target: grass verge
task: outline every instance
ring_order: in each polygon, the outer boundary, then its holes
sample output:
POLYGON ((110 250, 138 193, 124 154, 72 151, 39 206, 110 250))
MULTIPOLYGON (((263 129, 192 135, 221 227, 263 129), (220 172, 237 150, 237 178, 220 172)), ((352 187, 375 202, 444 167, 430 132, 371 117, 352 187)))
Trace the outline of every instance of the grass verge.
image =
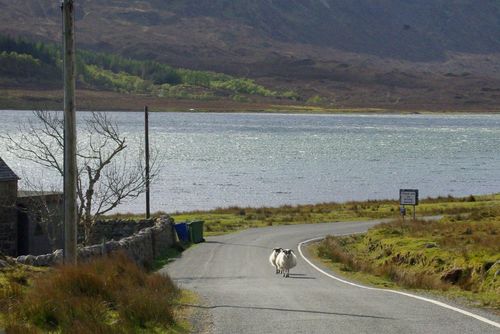
POLYGON ((500 313, 500 206, 478 210, 473 210, 470 214, 444 218, 438 221, 419 221, 403 223, 397 220, 374 227, 365 234, 342 237, 329 236, 323 241, 312 247, 311 252, 331 265, 332 269, 350 278, 381 287, 421 289, 457 299, 465 300, 470 304, 489 308, 500 313))
MULTIPOLYGON (((253 208, 249 207, 239 207, 217 208, 213 210, 184 212, 178 212, 171 214, 176 222, 201 220, 205 221, 204 228, 205 235, 219 235, 238 231, 250 228, 282 225, 322 223, 327 222, 352 221, 389 218, 399 218, 399 203, 394 200, 370 200, 368 201, 352 201, 344 203, 324 203, 303 205, 253 208)), ((473 214, 478 214, 490 208, 500 206, 500 194, 470 196, 458 198, 452 196, 422 199, 417 209, 417 216, 448 215, 457 215, 460 219, 473 214)), ((105 217, 111 219, 142 219, 145 214, 121 213, 105 217)), ((157 217, 167 214, 164 212, 157 212, 152 215, 157 217)), ((407 215, 412 216, 411 207, 407 215)))
POLYGON ((150 269, 152 271, 158 271, 166 265, 173 261, 181 256, 182 252, 193 245, 190 243, 185 243, 181 242, 176 244, 172 247, 167 249, 155 259, 150 269))
POLYGON ((1 322, 7 333, 36 333, 49 332, 72 333, 187 333, 190 329, 187 319, 188 311, 175 306, 180 301, 194 298, 190 293, 180 291, 168 276, 147 272, 133 263, 124 254, 116 254, 111 256, 75 266, 63 266, 51 269, 39 270, 24 266, 12 265, 2 271, 0 283, 0 311, 3 315, 1 322))
MULTIPOLYGON (((238 207, 220 208, 208 211, 199 211, 176 213, 172 215, 177 222, 199 220, 205 221, 205 235, 218 235, 256 227, 260 227, 280 225, 303 224, 330 222, 363 220, 387 218, 397 218, 399 214, 399 204, 393 200, 373 200, 362 202, 330 203, 323 203, 311 205, 301 205, 293 206, 287 205, 279 207, 247 208, 238 207)), ((500 193, 495 195, 471 196, 462 198, 446 197, 430 198, 422 200, 416 211, 419 216, 444 215, 460 215, 465 216, 481 212, 489 208, 500 206, 500 193)))

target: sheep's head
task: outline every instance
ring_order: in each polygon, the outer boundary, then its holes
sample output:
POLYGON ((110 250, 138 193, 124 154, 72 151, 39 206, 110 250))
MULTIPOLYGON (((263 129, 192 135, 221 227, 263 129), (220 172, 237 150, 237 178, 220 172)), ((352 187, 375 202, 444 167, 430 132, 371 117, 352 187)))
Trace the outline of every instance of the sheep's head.
POLYGON ((278 254, 284 250, 281 248, 275 248, 273 249, 274 253, 278 254))
POLYGON ((286 249, 284 250, 283 251, 286 256, 292 255, 291 254, 294 252, 290 249, 286 249))

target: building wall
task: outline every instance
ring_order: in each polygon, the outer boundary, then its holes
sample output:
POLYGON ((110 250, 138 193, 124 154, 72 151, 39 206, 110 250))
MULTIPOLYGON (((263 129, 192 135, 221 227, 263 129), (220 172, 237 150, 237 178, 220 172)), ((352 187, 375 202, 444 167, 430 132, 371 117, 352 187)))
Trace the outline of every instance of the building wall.
POLYGON ((0 182, 0 252, 10 256, 17 256, 17 211, 15 207, 17 196, 17 180, 12 181, 4 181, 0 182))
POLYGON ((30 254, 35 255, 46 254, 58 249, 63 248, 64 243, 63 210, 63 198, 61 194, 43 194, 41 195, 24 195, 17 198, 18 212, 18 255, 25 255, 30 254))

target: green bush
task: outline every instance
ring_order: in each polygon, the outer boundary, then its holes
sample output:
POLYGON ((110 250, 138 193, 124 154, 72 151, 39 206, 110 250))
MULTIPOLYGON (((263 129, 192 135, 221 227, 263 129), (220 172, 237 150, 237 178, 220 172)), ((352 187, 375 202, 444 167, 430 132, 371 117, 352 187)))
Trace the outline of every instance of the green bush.
POLYGON ((292 100, 297 101, 301 99, 300 95, 297 92, 289 90, 290 91, 286 91, 280 94, 281 97, 292 100))
POLYGON ((323 104, 329 102, 326 99, 318 95, 314 95, 307 100, 307 104, 323 104))
POLYGON ((143 93, 151 91, 152 87, 152 83, 144 80, 136 76, 131 75, 124 72, 115 73, 111 71, 102 69, 94 65, 85 66, 85 70, 80 77, 82 81, 90 85, 121 92, 134 93, 143 93))
POLYGON ((234 92, 242 94, 258 95, 263 96, 275 96, 278 94, 262 86, 255 83, 254 80, 248 79, 232 79, 225 81, 214 81, 210 83, 212 88, 228 90, 234 92))

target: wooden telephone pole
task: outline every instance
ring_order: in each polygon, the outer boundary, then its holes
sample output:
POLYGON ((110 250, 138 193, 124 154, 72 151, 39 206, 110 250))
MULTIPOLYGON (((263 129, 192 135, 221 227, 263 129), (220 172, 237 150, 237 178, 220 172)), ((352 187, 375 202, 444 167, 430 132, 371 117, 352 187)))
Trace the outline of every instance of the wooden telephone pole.
POLYGON ((146 189, 146 218, 149 219, 150 217, 150 162, 149 139, 149 123, 148 110, 148 106, 144 106, 145 118, 145 167, 146 189))
POLYGON ((64 249, 64 264, 76 264, 77 260, 77 176, 76 153, 76 124, 75 101, 75 63, 74 14, 74 0, 65 0, 62 2, 63 22, 63 50, 64 72, 64 234, 65 238, 64 249))

